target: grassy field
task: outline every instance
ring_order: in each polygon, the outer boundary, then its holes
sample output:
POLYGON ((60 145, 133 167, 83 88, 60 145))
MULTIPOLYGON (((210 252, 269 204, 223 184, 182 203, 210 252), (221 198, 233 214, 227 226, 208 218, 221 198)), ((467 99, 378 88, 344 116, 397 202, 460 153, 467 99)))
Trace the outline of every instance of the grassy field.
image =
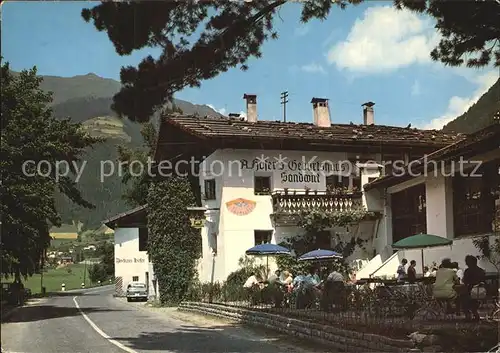
MULTIPOLYGON (((46 289, 47 292, 61 291, 61 284, 64 283, 67 290, 81 288, 81 284, 83 281, 85 265, 83 264, 74 264, 63 268, 57 269, 50 269, 46 272, 43 273, 43 285, 46 289), (67 272, 69 268, 71 271, 67 272)), ((37 274, 27 279, 24 283, 25 287, 31 289, 33 294, 40 293, 41 291, 41 274, 37 274)), ((86 281, 86 288, 91 285, 87 272, 86 281)))
POLYGON ((64 244, 68 244, 75 243, 76 241, 72 239, 52 239, 50 244, 52 248, 57 248, 64 244))

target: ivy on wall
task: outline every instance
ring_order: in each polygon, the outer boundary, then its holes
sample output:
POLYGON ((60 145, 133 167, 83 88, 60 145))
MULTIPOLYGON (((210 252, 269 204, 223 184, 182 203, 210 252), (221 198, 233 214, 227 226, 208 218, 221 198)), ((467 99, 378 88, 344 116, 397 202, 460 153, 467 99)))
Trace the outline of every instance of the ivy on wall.
POLYGON ((192 286, 196 284, 197 274, 196 266, 201 253, 201 237, 200 230, 191 227, 190 219, 186 208, 196 206, 196 202, 191 183, 187 178, 177 177, 172 177, 168 179, 151 183, 148 194, 148 227, 149 231, 148 250, 158 282, 160 294, 160 300, 162 304, 176 304, 180 302, 188 295, 192 286))
POLYGON ((301 213, 300 216, 299 226, 311 231, 319 231, 334 227, 344 227, 352 224, 356 224, 371 214, 363 207, 359 207, 346 210, 333 212, 317 209, 301 213))
MULTIPOLYGON (((293 250, 298 257, 304 253, 317 249, 316 243, 318 238, 325 235, 330 236, 328 229, 335 227, 342 227, 357 224, 368 217, 376 216, 373 213, 367 212, 365 208, 361 207, 343 211, 331 212, 317 209, 300 213, 300 219, 298 225, 304 229, 306 233, 289 238, 284 242, 281 245, 293 250)), ((356 247, 362 248, 366 240, 353 236, 348 240, 339 242, 333 250, 343 255, 344 260, 331 262, 330 266, 336 267, 336 269, 346 274, 350 272, 349 266, 344 259, 352 255, 356 247)), ((305 272, 311 264, 297 261, 296 257, 281 256, 277 258, 277 263, 280 268, 289 270, 293 273, 305 272)))

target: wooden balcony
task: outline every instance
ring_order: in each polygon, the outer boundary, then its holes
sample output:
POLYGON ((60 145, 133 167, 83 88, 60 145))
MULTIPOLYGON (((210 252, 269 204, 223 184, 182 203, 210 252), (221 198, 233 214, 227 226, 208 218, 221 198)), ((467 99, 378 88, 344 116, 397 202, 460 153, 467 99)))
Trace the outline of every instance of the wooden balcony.
POLYGON ((360 192, 331 193, 323 192, 312 192, 299 191, 286 194, 283 192, 276 192, 272 194, 273 208, 274 214, 285 215, 292 215, 301 213, 303 211, 310 211, 316 209, 320 209, 329 212, 339 212, 361 206, 362 202, 362 193, 360 192))

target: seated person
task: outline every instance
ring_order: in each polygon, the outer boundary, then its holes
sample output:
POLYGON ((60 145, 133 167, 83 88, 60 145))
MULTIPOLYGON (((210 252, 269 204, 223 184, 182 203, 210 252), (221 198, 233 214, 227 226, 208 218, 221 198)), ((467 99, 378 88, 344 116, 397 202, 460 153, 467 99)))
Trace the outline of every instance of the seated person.
POLYGON ((269 293, 270 298, 273 302, 275 306, 276 307, 280 307, 283 300, 284 294, 283 287, 282 287, 284 283, 280 280, 281 272, 279 269, 275 271, 274 275, 270 276, 266 282, 268 285, 267 289, 267 293, 269 293))
POLYGON ((292 274, 288 271, 284 271, 283 281, 282 281, 287 291, 290 292, 292 288, 293 280, 294 280, 292 274))
POLYGON ((266 283, 270 285, 274 285, 280 282, 280 278, 281 272, 279 269, 275 271, 273 275, 272 275, 267 279, 266 283))
POLYGON ((337 309, 346 305, 345 300, 346 294, 345 290, 344 277, 341 273, 336 270, 332 270, 329 274, 324 284, 324 289, 321 303, 323 310, 328 311, 331 309, 331 304, 335 305, 336 310, 337 309))
POLYGON ((435 282, 433 286, 433 295, 435 299, 441 300, 445 300, 446 302, 448 312, 451 312, 450 300, 456 300, 458 296, 455 287, 459 282, 458 278, 454 270, 450 259, 443 259, 442 263, 440 267, 436 273, 436 278, 435 282))
POLYGON ((466 316, 466 320, 471 320, 471 314, 473 315, 473 319, 477 321, 480 317, 478 311, 479 304, 477 300, 471 298, 471 292, 477 289, 473 287, 484 283, 485 277, 485 271, 477 265, 477 257, 470 255, 466 255, 465 262, 467 266, 464 272, 463 276, 462 281, 466 288, 462 292, 462 303, 466 316))
POLYGON ((257 278, 255 273, 251 273, 251 274, 246 281, 243 286, 245 288, 251 289, 257 287, 259 287, 260 283, 260 282, 257 278))
POLYGON ((428 266, 424 266, 423 270, 424 272, 424 277, 426 278, 431 276, 431 273, 428 266))
POLYGON ((253 305, 257 304, 257 302, 261 299, 260 295, 261 283, 257 278, 255 273, 251 273, 251 274, 243 285, 253 305))

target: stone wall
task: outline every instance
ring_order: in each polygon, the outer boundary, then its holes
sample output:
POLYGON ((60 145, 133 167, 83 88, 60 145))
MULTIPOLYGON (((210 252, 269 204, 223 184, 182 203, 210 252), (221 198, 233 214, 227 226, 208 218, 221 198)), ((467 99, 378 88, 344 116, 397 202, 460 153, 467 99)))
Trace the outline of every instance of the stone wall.
MULTIPOLYGON (((232 320, 261 327, 265 327, 270 329, 331 346, 335 351, 350 352, 401 352, 420 351, 416 348, 416 344, 413 339, 400 340, 378 335, 342 329, 338 327, 313 323, 290 318, 286 318, 282 316, 240 308, 221 305, 195 302, 184 302, 179 306, 179 310, 213 316, 232 320)), ((427 346, 432 346, 433 342, 428 341, 423 344, 427 346)), ((422 346, 422 339, 420 339, 419 346, 422 346)))

